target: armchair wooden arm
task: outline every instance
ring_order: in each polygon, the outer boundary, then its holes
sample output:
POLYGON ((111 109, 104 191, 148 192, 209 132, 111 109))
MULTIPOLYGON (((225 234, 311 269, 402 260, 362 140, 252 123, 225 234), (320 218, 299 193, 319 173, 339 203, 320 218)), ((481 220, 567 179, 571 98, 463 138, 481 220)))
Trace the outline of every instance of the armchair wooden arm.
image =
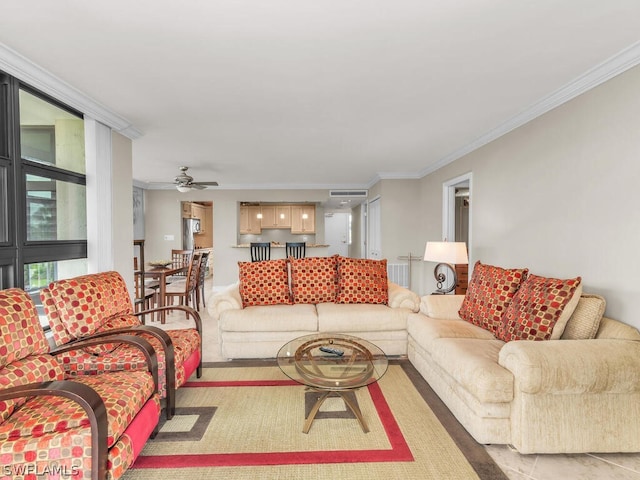
MULTIPOLYGON (((196 330, 202 340, 202 321, 198 312, 192 307, 181 305, 169 305, 167 306, 142 311, 134 313, 135 316, 139 316, 151 313, 162 312, 167 312, 173 310, 179 310, 187 313, 189 317, 193 318, 196 330)), ((197 368, 197 378, 201 378, 202 372, 202 342, 200 342, 200 362, 197 368)), ((153 327, 159 330, 157 327, 153 327)))
POLYGON ((60 396, 72 400, 81 406, 87 414, 90 423, 91 435, 91 450, 92 468, 91 475, 92 479, 106 479, 108 450, 107 446, 108 428, 106 407, 102 399, 95 390, 85 384, 64 380, 29 384, 5 389, 0 391, 0 401, 4 401, 22 397, 30 397, 46 395, 53 396, 60 396))

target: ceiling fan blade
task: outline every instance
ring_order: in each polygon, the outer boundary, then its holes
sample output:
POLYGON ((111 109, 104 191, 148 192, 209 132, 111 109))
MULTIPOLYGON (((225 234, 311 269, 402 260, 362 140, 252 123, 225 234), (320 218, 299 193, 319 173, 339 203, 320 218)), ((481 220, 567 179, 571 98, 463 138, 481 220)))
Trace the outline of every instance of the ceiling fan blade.
POLYGON ((210 182, 198 182, 196 183, 200 185, 211 186, 219 186, 218 182, 214 181, 210 182))
POLYGON ((204 185, 203 185, 196 183, 192 183, 187 186, 190 188, 200 190, 208 188, 204 185))

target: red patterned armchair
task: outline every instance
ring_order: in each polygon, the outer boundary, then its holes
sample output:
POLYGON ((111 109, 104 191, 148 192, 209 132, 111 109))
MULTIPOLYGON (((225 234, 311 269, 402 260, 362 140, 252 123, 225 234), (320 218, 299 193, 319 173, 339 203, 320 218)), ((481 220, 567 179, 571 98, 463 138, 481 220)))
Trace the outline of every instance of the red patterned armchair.
MULTIPOLYGON (((41 291, 41 299, 51 327, 55 344, 59 346, 86 339, 119 333, 140 335, 152 344, 158 357, 159 389, 161 398, 166 398, 166 415, 169 420, 175 412, 175 390, 186 382, 195 370, 200 378, 202 371, 202 349, 201 336, 202 328, 199 314, 193 308, 177 305, 158 309, 135 312, 126 284, 118 272, 112 271, 55 281, 41 291), (195 328, 165 331, 160 328, 141 324, 140 315, 162 311, 183 310, 194 320, 195 328)), ((125 345, 121 345, 116 348, 103 347, 78 350, 64 354, 63 365, 69 374, 91 374, 97 372, 145 368, 144 359, 138 350, 125 345)))
POLYGON ((0 479, 70 478, 77 479, 119 479, 135 460, 148 439, 155 434, 160 416, 161 408, 158 392, 157 359, 152 346, 142 338, 129 335, 119 335, 85 342, 73 347, 63 347, 60 351, 83 346, 97 347, 100 342, 125 342, 133 348, 140 348, 147 365, 146 369, 70 377, 65 371, 56 351, 50 351, 33 302, 26 291, 15 289, 0 290, 0 458, 1 462, 0 479))

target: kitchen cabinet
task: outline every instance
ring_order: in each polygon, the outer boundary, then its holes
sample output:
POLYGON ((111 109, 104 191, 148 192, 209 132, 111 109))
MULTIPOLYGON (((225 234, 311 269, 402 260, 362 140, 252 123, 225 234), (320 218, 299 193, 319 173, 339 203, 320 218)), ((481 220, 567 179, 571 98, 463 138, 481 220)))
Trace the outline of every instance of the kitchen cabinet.
POLYGON ((282 206, 276 205, 263 205, 261 208, 262 215, 261 224, 261 228, 291 228, 291 207, 287 205, 282 206))
POLYGON ((262 228, 278 228, 276 223, 276 219, 275 206, 271 205, 267 206, 264 205, 259 208, 262 216, 260 223, 262 228))
POLYGON ((211 214, 211 207, 201 206, 201 209, 195 213, 198 215, 196 218, 200 219, 200 231, 202 235, 207 231, 208 225, 211 221, 207 219, 211 214))
POLYGON ((182 202, 181 205, 182 218, 192 218, 192 206, 191 202, 182 202))
POLYGON ((315 206, 301 205, 293 205, 291 208, 291 233, 296 234, 315 234, 315 206))
POLYGON ((291 207, 287 205, 285 206, 276 206, 276 222, 279 228, 291 228, 291 207))
POLYGON ((206 206, 191 202, 182 202, 181 206, 182 216, 184 218, 196 218, 202 220, 205 215, 205 207, 206 206))
POLYGON ((240 224, 239 226, 240 234, 261 234, 261 220, 257 217, 261 210, 261 206, 240 206, 240 224))
POLYGON ((201 220, 205 217, 205 213, 206 211, 205 206, 199 204, 193 203, 192 204, 192 218, 200 219, 201 220))
MULTIPOLYGON (((196 241, 197 245, 203 248, 209 248, 213 246, 213 206, 204 206, 203 214, 200 220, 200 225, 201 231, 196 237, 196 241)), ((211 256, 210 259, 211 262, 211 256)))

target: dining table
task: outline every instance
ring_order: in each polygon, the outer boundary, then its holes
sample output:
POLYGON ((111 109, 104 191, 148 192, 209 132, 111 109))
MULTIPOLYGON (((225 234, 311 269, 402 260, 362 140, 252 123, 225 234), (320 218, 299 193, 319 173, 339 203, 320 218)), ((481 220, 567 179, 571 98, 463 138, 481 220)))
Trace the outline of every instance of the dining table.
MULTIPOLYGON (((161 267, 152 267, 148 270, 145 270, 145 277, 157 279, 159 283, 159 292, 157 303, 157 307, 160 308, 165 306, 166 292, 167 278, 187 271, 188 269, 188 265, 182 264, 171 264, 161 267)), ((166 318, 166 312, 164 311, 159 312, 161 324, 165 324, 166 318)))

